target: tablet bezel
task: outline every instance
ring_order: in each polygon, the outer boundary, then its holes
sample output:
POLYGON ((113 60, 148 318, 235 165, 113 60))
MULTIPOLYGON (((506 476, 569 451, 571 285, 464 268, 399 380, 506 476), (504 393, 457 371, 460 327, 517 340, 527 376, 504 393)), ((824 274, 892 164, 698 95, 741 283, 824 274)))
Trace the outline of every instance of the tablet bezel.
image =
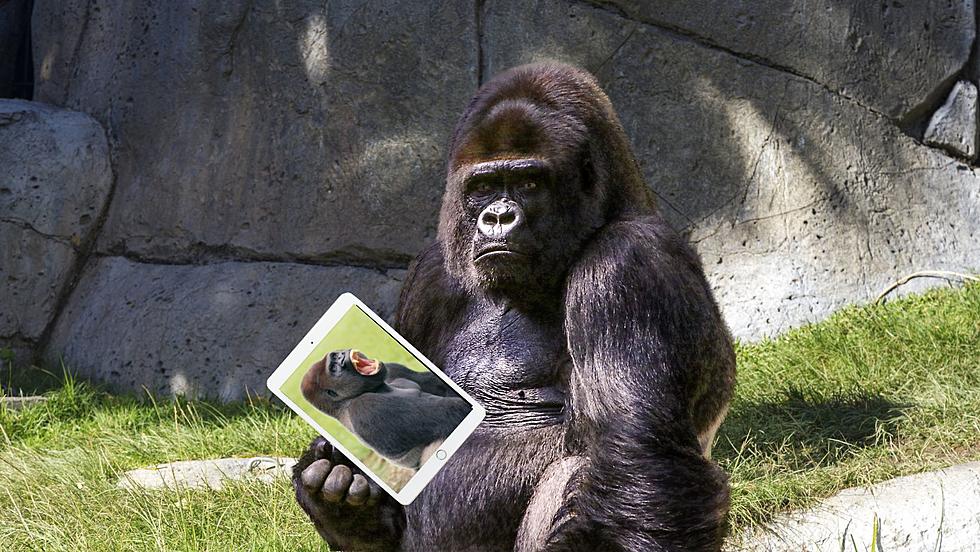
POLYGON ((485 409, 438 368, 372 310, 351 293, 343 293, 328 309, 269 377, 266 385, 277 397, 315 429, 337 449, 343 452, 360 470, 400 503, 406 505, 411 503, 472 433, 485 416, 485 409), (449 386, 473 408, 460 424, 445 440, 439 450, 446 453, 441 459, 437 452, 416 472, 400 491, 396 491, 365 465, 335 438, 317 423, 302 409, 283 393, 281 389, 287 378, 297 370, 304 368, 301 364, 351 308, 359 308, 421 363, 449 386))

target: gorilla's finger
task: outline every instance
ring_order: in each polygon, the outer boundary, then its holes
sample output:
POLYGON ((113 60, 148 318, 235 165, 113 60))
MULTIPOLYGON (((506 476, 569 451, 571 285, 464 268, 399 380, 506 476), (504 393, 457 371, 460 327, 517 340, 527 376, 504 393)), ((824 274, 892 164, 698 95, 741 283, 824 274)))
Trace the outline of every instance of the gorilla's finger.
POLYGON ((301 474, 300 478, 304 487, 311 490, 322 488, 324 482, 331 470, 332 466, 330 462, 323 459, 315 461, 306 468, 301 474))
POLYGON ((356 473, 353 477, 347 496, 346 500, 349 504, 357 506, 365 504, 370 496, 370 490, 367 479, 362 475, 356 473))
POLYGON ((325 499, 329 501, 336 502, 342 501, 350 486, 353 479, 353 475, 349 467, 342 465, 334 467, 324 482, 322 489, 322 493, 325 499))
POLYGON ((380 486, 372 481, 368 481, 369 491, 369 496, 367 500, 367 505, 371 506, 376 505, 379 501, 383 492, 380 486))
POLYGON ((313 449, 314 455, 317 459, 329 458, 333 448, 327 440, 322 437, 319 437, 311 443, 311 448, 313 449))

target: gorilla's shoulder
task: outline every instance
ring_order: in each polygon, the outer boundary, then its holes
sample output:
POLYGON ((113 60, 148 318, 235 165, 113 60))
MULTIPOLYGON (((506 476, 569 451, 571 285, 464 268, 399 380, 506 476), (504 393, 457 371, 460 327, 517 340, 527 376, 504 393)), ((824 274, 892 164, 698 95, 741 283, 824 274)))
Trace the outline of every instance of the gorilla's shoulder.
POLYGON ((402 288, 399 302, 401 307, 405 303, 424 301, 430 296, 437 297, 443 299, 455 296, 463 297, 464 291, 461 286, 446 270, 442 243, 437 241, 425 247, 409 265, 402 288))
POLYGON ((409 266, 400 294, 395 319, 395 326, 398 331, 431 359, 439 363, 437 350, 445 345, 442 341, 449 335, 458 319, 466 312, 466 306, 469 299, 463 287, 446 271, 442 243, 436 242, 422 250, 409 266))
POLYGON ((621 274, 623 270, 634 270, 639 267, 648 267, 655 270, 663 277, 666 267, 670 267, 669 272, 678 272, 700 274, 702 270, 700 259, 694 249, 683 236, 676 231, 658 214, 611 222, 598 231, 586 246, 574 270, 578 272, 599 270, 608 274, 612 271, 621 274))
POLYGON ((444 259, 443 248, 441 242, 435 241, 423 248, 417 255, 410 264, 408 268, 409 272, 415 272, 420 271, 432 275, 440 270, 444 264, 444 259))

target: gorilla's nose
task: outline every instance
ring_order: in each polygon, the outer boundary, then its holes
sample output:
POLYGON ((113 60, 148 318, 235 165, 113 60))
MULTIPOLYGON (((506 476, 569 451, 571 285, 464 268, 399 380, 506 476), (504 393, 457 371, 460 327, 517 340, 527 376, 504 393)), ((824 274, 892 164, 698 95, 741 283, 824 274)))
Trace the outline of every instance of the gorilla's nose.
POLYGON ((479 218, 478 225, 480 232, 486 236, 499 238, 504 237, 521 223, 523 219, 523 214, 517 203, 509 200, 499 199, 491 204, 482 211, 479 218))

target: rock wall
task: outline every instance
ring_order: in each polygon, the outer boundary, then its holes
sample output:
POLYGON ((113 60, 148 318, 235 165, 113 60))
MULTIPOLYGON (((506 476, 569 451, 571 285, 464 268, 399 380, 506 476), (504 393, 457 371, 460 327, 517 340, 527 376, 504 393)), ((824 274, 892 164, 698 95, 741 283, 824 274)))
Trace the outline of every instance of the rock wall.
MULTIPOLYGON (((669 219, 695 241, 734 335, 751 340, 821 318, 842 305, 869 300, 889 282, 920 268, 972 272, 980 270, 980 179, 975 172, 977 103, 976 10, 972 1, 883 2, 679 3, 483 0, 445 3, 255 2, 248 0, 187 2, 34 0, 31 34, 35 75, 33 109, 98 121, 105 130, 112 177, 99 177, 103 213, 79 231, 78 245, 47 238, 30 251, 46 263, 74 252, 66 268, 50 268, 54 284, 33 283, 12 300, 5 291, 0 337, 30 354, 64 360, 81 374, 133 390, 240 398, 246 388, 261 393, 265 377, 339 293, 349 289, 390 315, 407 261, 434 237, 449 132, 475 88, 495 73, 516 64, 548 57, 575 63, 595 73, 615 103, 648 179, 669 219)), ((0 159, 28 173, 33 153, 17 150, 21 129, 0 125, 0 159)), ((26 261, 4 270, 21 278, 34 269, 26 261)), ((0 217, 11 219, 5 198, 0 195, 0 217)), ((10 246, 28 243, 11 233, 10 246)))
POLYGON ((0 259, 0 345, 12 349, 23 363, 49 334, 52 321, 64 302, 72 279, 79 272, 94 239, 97 227, 111 193, 112 177, 108 147, 102 127, 88 115, 23 100, 0 100, 0 259))

